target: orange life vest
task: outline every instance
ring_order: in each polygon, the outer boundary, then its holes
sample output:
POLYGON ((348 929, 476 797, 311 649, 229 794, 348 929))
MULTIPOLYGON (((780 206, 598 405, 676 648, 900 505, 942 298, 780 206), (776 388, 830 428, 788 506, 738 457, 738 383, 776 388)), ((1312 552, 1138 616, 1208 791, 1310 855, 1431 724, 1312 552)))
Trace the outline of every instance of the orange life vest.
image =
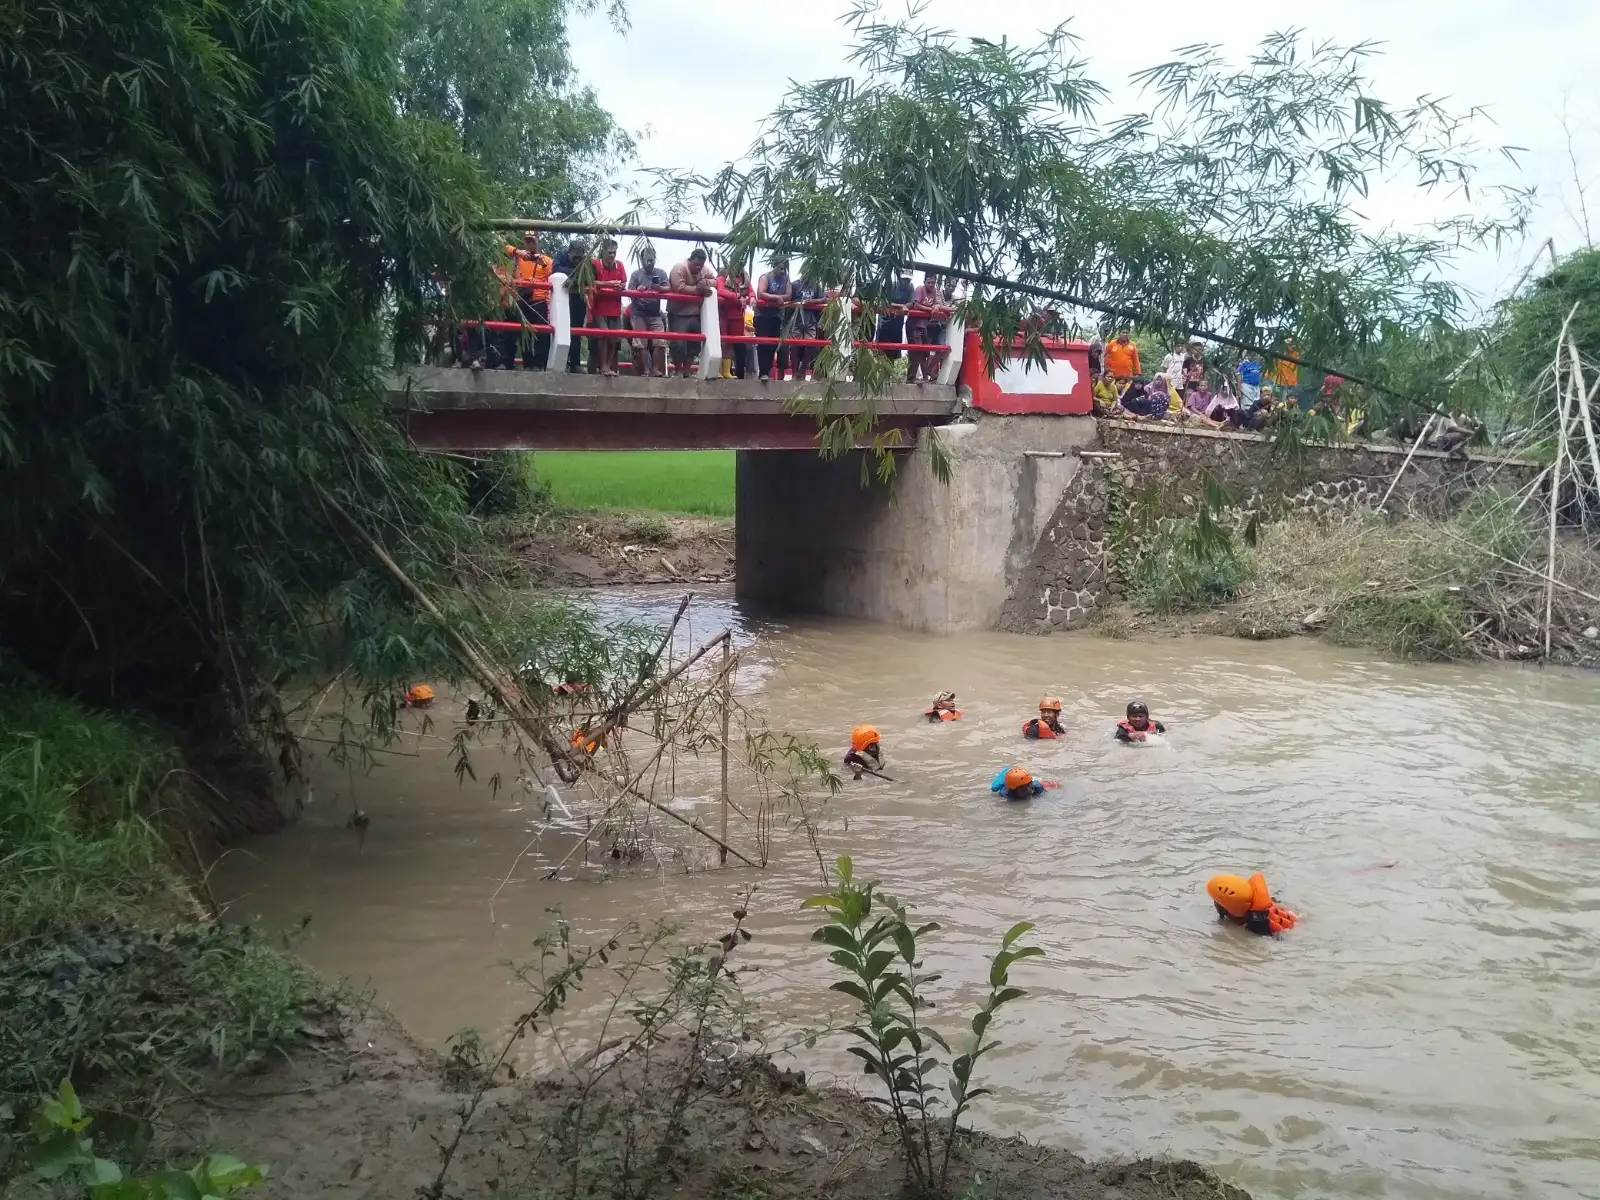
POLYGON ((936 707, 925 710, 925 716, 930 720, 953 721, 961 718, 962 714, 958 710, 948 709, 941 709, 936 707))
POLYGON ((1140 737, 1157 732, 1154 719, 1148 719, 1146 726, 1142 729, 1135 727, 1128 719, 1124 718, 1118 722, 1118 727, 1131 734, 1140 737))
POLYGON ((1054 739, 1059 736, 1046 721, 1040 718, 1033 718, 1023 724, 1022 729, 1023 737, 1039 739, 1054 739))
POLYGON ((550 292, 547 281, 553 270, 553 261, 549 256, 539 253, 530 254, 519 247, 507 246, 508 254, 513 262, 516 282, 520 284, 532 284, 530 291, 534 297, 548 297, 550 292))

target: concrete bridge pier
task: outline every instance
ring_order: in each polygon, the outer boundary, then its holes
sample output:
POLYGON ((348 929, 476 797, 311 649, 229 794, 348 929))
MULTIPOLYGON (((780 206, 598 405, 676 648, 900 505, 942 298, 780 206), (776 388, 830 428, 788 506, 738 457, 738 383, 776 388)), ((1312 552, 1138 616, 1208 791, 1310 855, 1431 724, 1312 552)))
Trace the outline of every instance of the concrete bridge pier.
POLYGON ((1082 465, 1076 451, 1096 444, 1095 421, 1065 416, 985 416, 974 422, 922 430, 916 450, 897 457, 897 473, 891 485, 863 484, 863 464, 872 473, 871 455, 861 451, 827 462, 812 451, 740 450, 736 469, 736 594, 791 611, 835 614, 886 622, 916 631, 944 633, 993 628, 1061 498, 1082 465), (928 439, 939 438, 952 464, 949 485, 934 478, 928 439))

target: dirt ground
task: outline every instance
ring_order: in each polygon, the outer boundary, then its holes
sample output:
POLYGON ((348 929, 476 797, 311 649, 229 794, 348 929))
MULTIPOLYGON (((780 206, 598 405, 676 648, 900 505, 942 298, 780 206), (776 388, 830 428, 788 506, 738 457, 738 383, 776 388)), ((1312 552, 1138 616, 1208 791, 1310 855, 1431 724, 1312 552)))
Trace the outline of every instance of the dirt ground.
POLYGON ((593 511, 542 515, 508 524, 503 539, 516 569, 535 581, 559 587, 584 587, 610 584, 731 582, 734 575, 734 527, 731 519, 684 517, 663 514, 593 511))
MULTIPOLYGON (((416 1045, 387 1013, 370 1009, 259 1075, 221 1087, 209 1101, 179 1114, 166 1148, 180 1155, 222 1149, 269 1168, 269 1182, 249 1194, 265 1200, 332 1198, 399 1200, 429 1196, 440 1169, 441 1148, 454 1138, 472 1085, 439 1056, 416 1045)), ((711 1200, 887 1200, 902 1193, 903 1169, 892 1128, 874 1107, 853 1091, 807 1089, 803 1080, 751 1059, 698 1086, 688 1115, 691 1134, 673 1157, 671 1176, 655 1195, 711 1200)), ((1190 1162, 1145 1159, 1118 1163, 1090 1163, 1062 1150, 974 1133, 959 1144, 952 1168, 953 1194, 1020 1200, 1249 1200, 1249 1195, 1190 1162)), ((455 1155, 443 1196, 568 1197, 565 1164, 547 1154, 547 1134, 572 1092, 560 1082, 532 1079, 490 1089, 455 1155)), ((580 1177, 579 1195, 610 1195, 601 1179, 580 1177)))

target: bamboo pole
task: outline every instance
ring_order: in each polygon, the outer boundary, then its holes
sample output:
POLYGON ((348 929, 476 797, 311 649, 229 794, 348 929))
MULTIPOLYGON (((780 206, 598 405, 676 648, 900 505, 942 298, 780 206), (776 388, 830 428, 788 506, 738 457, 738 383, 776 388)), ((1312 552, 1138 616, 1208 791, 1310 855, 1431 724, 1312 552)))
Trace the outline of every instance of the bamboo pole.
MULTIPOLYGON (((1566 387, 1560 386, 1558 373, 1558 420, 1556 458, 1551 477, 1547 548, 1544 630, 1544 658, 1549 658, 1552 646, 1552 634, 1556 537, 1564 461, 1566 453, 1569 422, 1569 404, 1572 379, 1568 379, 1566 387)), ((1557 360, 1559 365, 1560 349, 1558 345, 1557 360)))
POLYGON ((1475 551, 1486 555, 1499 561, 1516 570, 1594 603, 1600 604, 1600 596, 1583 590, 1556 578, 1553 574, 1549 574, 1488 549, 1454 533, 1450 529, 1442 527, 1437 531, 1475 551))
POLYGON ((1427 416, 1421 430, 1391 482, 1379 506, 1380 510, 1385 509, 1402 476, 1430 430, 1435 417, 1440 414, 1436 410, 1427 416))
POLYGON ((727 857, 726 841, 728 832, 729 792, 729 752, 728 745, 731 710, 730 660, 731 652, 730 645, 731 639, 723 639, 721 729, 721 809, 720 836, 724 845, 719 851, 719 865, 725 865, 727 857))
POLYGON ((470 643, 449 620, 430 595, 404 572, 378 540, 356 521, 344 507, 318 484, 312 482, 312 486, 323 503, 367 549, 380 566, 395 580, 438 625, 455 650, 461 662, 520 728, 545 750, 560 778, 569 783, 579 777, 577 765, 546 729, 523 709, 520 696, 516 696, 505 686, 477 648, 470 643))
POLYGON ((1600 489, 1600 451, 1594 431, 1590 401, 1596 390, 1600 390, 1600 375, 1597 375, 1595 387, 1586 389, 1582 371, 1581 359, 1576 343, 1569 330, 1566 343, 1572 375, 1575 381, 1574 391, 1579 403, 1578 417, 1581 422, 1593 474, 1593 485, 1600 489))

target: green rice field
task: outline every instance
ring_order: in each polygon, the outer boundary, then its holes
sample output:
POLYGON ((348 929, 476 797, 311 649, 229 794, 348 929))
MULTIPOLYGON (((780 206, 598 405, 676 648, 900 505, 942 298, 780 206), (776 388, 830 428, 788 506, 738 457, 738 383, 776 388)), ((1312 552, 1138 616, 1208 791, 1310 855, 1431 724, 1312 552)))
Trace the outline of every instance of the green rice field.
POLYGON ((734 515, 734 450, 699 451, 540 451, 530 456, 533 475, 537 484, 549 484, 556 503, 569 508, 629 509, 726 517, 734 515))

